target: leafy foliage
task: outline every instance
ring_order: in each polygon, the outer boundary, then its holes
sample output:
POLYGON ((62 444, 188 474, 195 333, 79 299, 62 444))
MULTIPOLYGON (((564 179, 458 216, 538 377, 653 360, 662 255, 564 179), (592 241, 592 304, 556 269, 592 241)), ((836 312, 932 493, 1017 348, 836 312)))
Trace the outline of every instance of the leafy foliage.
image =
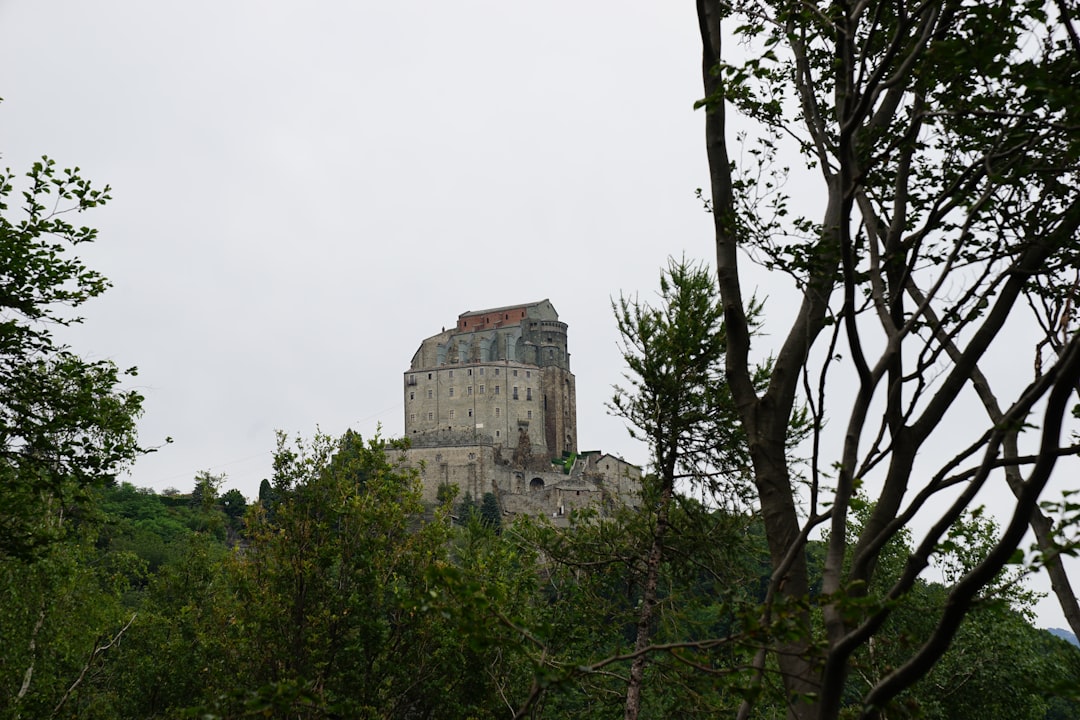
MULTIPOLYGON (((445 505, 433 511, 413 504, 410 474, 394 471, 395 450, 378 439, 352 448, 354 463, 315 462, 283 496, 277 517, 255 508, 238 550, 196 513, 224 516, 220 507, 202 508, 189 495, 160 495, 125 484, 101 491, 99 519, 83 521, 80 534, 49 546, 35 563, 0 562, 0 635, 10 649, 0 662, 0 717, 77 714, 82 717, 398 716, 465 718, 502 717, 527 706, 534 717, 621 717, 656 518, 630 508, 603 522, 585 520, 568 532, 525 517, 498 533, 473 509, 464 525, 449 524, 445 505), (26 692, 17 700, 28 668, 33 668, 26 692), (368 480, 361 489, 354 481, 359 470, 368 480)), ((760 644, 780 632, 779 624, 762 625, 756 612, 768 586, 768 554, 760 519, 721 512, 676 493, 663 555, 641 706, 642 716, 713 717, 732 714, 749 694, 766 716, 782 713, 783 699, 772 681, 756 686, 745 670, 760 644)), ((1034 629, 1007 604, 987 602, 964 628, 938 668, 898 701, 898 717, 917 711, 927 717, 1080 717, 1080 707, 1067 698, 1080 661, 1080 650, 1034 629)), ((855 658, 847 692, 853 708, 866 677, 899 661, 933 629, 932 614, 947 588, 922 583, 896 606, 877 642, 855 658)), ((295 462, 333 456, 344 441, 319 438, 287 447, 295 462)), ((898 542, 884 555, 883 564, 902 565, 910 548, 898 542)), ((821 544, 810 545, 811 567, 821 568, 821 544)), ((888 588, 880 584, 867 600, 881 603, 888 588)))
POLYGON ((748 464, 745 439, 724 379, 725 332, 714 278, 705 267, 671 259, 660 279, 659 307, 622 297, 614 307, 624 346, 623 356, 628 366, 627 389, 618 388, 610 406, 615 414, 628 420, 630 434, 649 443, 657 469, 671 466, 699 482, 719 483, 743 476, 748 464))
POLYGON ((79 175, 78 168, 59 171, 52 160, 44 157, 27 172, 28 186, 22 193, 22 217, 16 220, 8 215, 16 178, 9 169, 0 173, 0 483, 6 491, 0 511, 0 555, 28 556, 63 533, 64 525, 53 520, 87 499, 87 490, 113 480, 120 469, 142 451, 136 440, 135 421, 141 410, 142 397, 136 392, 120 389, 122 374, 111 361, 84 361, 54 339, 53 328, 80 322, 80 317, 67 313, 109 287, 103 276, 85 266, 70 250, 97 238, 95 229, 76 226, 66 219, 67 213, 86 211, 109 200, 109 187, 97 189, 79 175))
MULTIPOLYGON (((478 659, 471 643, 483 641, 448 631, 442 620, 447 614, 469 612, 433 584, 444 574, 450 551, 450 528, 444 516, 425 523, 416 473, 398 466, 397 454, 403 445, 376 438, 368 442, 349 432, 338 441, 321 435, 308 442, 280 437, 271 484, 277 500, 272 513, 257 505, 249 515, 244 552, 230 557, 222 569, 221 584, 227 590, 196 630, 210 635, 202 646, 216 649, 212 667, 216 668, 202 693, 203 707, 228 718, 254 712, 288 713, 299 717, 376 716, 482 716, 495 697, 476 670, 491 661, 478 659)), ((483 597, 493 597, 492 586, 482 583, 483 597)))
POLYGON ((502 513, 499 506, 498 501, 494 493, 486 492, 482 498, 479 510, 479 515, 482 523, 498 532, 501 530, 502 522, 502 513))

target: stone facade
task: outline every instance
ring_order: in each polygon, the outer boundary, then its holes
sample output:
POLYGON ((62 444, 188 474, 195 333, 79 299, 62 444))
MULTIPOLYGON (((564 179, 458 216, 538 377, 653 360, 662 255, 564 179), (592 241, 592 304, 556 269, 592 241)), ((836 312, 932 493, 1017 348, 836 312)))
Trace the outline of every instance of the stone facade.
POLYGON ((451 484, 479 499, 487 492, 495 493, 505 514, 545 514, 559 519, 576 507, 634 503, 640 489, 641 469, 613 456, 596 452, 578 453, 575 378, 571 371, 566 328, 549 300, 462 313, 454 327, 423 340, 404 376, 405 435, 411 442, 405 462, 422 470, 425 500, 434 503, 440 485, 451 484))
POLYGON ((425 339, 415 354, 404 378, 405 434, 416 447, 438 442, 445 436, 472 435, 477 442, 487 441, 514 449, 526 438, 532 455, 556 457, 577 450, 575 378, 570 370, 566 323, 562 323, 549 300, 534 303, 461 314, 455 328, 425 339))

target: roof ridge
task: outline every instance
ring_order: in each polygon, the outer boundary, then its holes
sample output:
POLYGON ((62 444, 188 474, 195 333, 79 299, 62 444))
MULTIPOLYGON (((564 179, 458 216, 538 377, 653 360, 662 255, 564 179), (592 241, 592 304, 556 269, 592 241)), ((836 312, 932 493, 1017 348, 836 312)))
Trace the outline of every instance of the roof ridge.
POLYGON ((551 302, 547 297, 538 301, 522 303, 478 310, 468 310, 458 315, 459 318, 484 314, 489 313, 502 312, 507 310, 533 307, 545 302, 551 302))

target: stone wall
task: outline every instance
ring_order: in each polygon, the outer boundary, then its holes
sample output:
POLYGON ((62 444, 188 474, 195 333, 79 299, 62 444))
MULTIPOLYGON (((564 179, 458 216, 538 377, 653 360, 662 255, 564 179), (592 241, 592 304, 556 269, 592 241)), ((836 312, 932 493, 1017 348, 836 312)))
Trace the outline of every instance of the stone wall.
POLYGON ((456 327, 425 339, 414 355, 410 368, 404 375, 405 435, 418 446, 447 443, 445 438, 458 438, 473 442, 491 442, 514 450, 522 439, 534 457, 557 457, 577 450, 576 390, 569 364, 566 324, 561 322, 549 300, 534 303, 460 314, 456 327))
POLYGON ((493 443, 513 447, 517 445, 520 429, 524 429, 531 445, 538 454, 549 455, 544 428, 543 377, 539 367, 521 364, 502 363, 496 364, 444 366, 405 373, 405 435, 420 445, 425 443, 422 437, 429 434, 473 434, 478 441, 484 437, 490 437, 493 443))
POLYGON ((606 462, 598 464, 599 454, 585 456, 575 463, 572 474, 564 473, 558 466, 537 462, 532 468, 516 466, 511 458, 505 456, 503 447, 488 445, 465 445, 437 447, 412 447, 404 453, 405 465, 419 468, 423 485, 423 500, 430 504, 436 503, 441 485, 456 484, 459 498, 468 493, 477 501, 487 492, 494 492, 506 516, 525 514, 546 516, 557 524, 565 524, 571 511, 578 508, 593 507, 604 513, 617 505, 636 506, 639 501, 641 470, 611 455, 601 456, 606 462))
POLYGON ((481 445, 411 448, 405 452, 405 466, 419 468, 423 486, 423 500, 430 504, 436 504, 440 485, 452 484, 457 486, 459 498, 468 492, 477 500, 487 492, 495 492, 496 488, 494 480, 496 463, 494 447, 481 445))

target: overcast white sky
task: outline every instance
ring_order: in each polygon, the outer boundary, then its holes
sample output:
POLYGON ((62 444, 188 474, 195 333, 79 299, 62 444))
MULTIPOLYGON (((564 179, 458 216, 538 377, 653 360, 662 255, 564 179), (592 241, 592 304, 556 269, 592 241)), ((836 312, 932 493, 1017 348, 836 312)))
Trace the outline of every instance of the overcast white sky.
POLYGON ((114 202, 84 218, 101 229, 100 240, 83 254, 115 287, 85 308, 86 323, 70 340, 82 352, 140 368, 139 384, 146 396, 141 438, 151 444, 173 436, 175 443, 138 462, 130 479, 139 486, 187 489, 198 469, 228 473, 228 484, 252 497, 268 471, 275 429, 311 434, 315 430, 402 433, 401 377, 420 341, 468 310, 549 298, 569 326, 573 369, 578 379, 579 443, 645 463, 647 453, 603 407, 622 371, 609 299, 621 291, 652 293, 668 255, 710 256, 710 223, 693 191, 707 182, 701 115, 691 108, 700 93, 700 52, 692 3, 467 2, 146 2, 0 0, 0 163, 21 171, 43 153, 113 187, 114 202))
MULTIPOLYGON (((129 480, 141 487, 189 489, 198 470, 228 474, 227 484, 251 498, 269 472, 275 429, 310 435, 313 431, 399 434, 403 431, 401 377, 421 340, 452 324, 462 311, 550 298, 570 330, 571 366, 577 377, 579 444, 645 464, 647 453, 604 408, 623 370, 609 300, 623 291, 652 297, 661 268, 671 254, 706 259, 712 255, 711 222, 693 192, 707 183, 702 116, 691 108, 700 93, 700 46, 692 2, 520 2, 505 0, 382 2, 242 0, 159 3, 112 0, 0 0, 0 164, 22 172, 43 153, 113 187, 114 202, 84 218, 101 237, 81 254, 115 286, 85 308, 86 323, 69 335, 82 354, 140 367, 138 386, 147 397, 140 435, 146 444, 175 442, 136 463, 129 480)), ((1053 600, 1040 606, 1042 624, 1065 626, 1053 600)), ((770 317, 786 308, 774 299, 770 317)), ((782 292, 766 284, 757 295, 782 292)))

